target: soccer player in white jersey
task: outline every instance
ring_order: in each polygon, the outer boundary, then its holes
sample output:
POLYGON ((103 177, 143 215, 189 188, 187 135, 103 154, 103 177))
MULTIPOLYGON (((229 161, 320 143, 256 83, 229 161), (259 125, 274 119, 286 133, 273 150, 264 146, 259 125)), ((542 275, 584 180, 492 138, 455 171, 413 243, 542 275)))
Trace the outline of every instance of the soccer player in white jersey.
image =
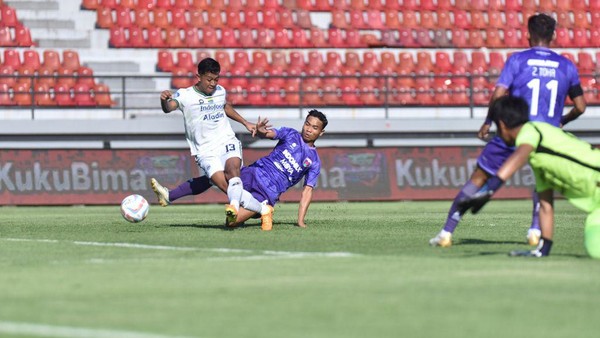
MULTIPOLYGON (((166 114, 178 109, 183 113, 186 139, 189 145, 191 152, 201 170, 209 177, 212 183, 228 195, 229 203, 226 207, 227 222, 234 222, 236 218, 243 192, 243 186, 240 176, 240 170, 242 163, 242 154, 241 143, 236 137, 228 118, 232 119, 245 126, 249 132, 255 133, 255 124, 246 121, 233 107, 231 103, 227 102, 226 90, 218 84, 220 69, 220 64, 212 58, 206 58, 198 63, 197 83, 191 87, 178 89, 174 94, 169 90, 162 91, 160 97, 162 109, 166 114)), ((151 180, 153 190, 157 190, 156 179, 151 180)), ((170 202, 159 198, 160 204, 164 206, 170 202)))

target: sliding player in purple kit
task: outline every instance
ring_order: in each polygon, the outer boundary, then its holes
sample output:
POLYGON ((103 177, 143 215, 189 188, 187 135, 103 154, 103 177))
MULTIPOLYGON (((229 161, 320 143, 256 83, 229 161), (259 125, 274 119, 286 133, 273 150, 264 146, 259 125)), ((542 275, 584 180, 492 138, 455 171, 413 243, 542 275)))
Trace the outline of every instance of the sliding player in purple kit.
MULTIPOLYGON (((579 117, 587 108, 576 67, 571 61, 549 49, 550 43, 555 37, 556 20, 545 14, 532 15, 528 20, 529 41, 531 48, 511 55, 507 60, 496 84, 495 90, 490 101, 490 106, 495 100, 508 94, 523 98, 529 105, 529 120, 545 122, 557 127, 561 127, 579 117), (573 100, 574 106, 567 115, 563 115, 564 105, 567 95, 573 100)), ((452 235, 465 211, 459 208, 458 202, 474 195, 484 186, 490 187, 497 184, 494 178, 498 169, 514 151, 514 147, 507 145, 498 135, 487 143, 477 160, 477 167, 468 181, 454 199, 445 224, 440 233, 428 242, 434 246, 449 247, 452 243, 452 235)), ((529 245, 537 245, 541 235, 539 223, 539 196, 534 191, 533 196, 534 203, 532 221, 527 237, 529 245)), ((487 139, 492 121, 490 109, 486 119, 478 133, 478 138, 487 139)))
MULTIPOLYGON (((272 229, 272 222, 273 206, 278 202, 280 195, 299 182, 304 178, 304 186, 299 204, 297 225, 306 228, 305 217, 312 199, 312 194, 320 173, 321 163, 314 143, 323 134, 328 122, 325 114, 317 110, 310 110, 306 118, 301 132, 291 128, 284 127, 269 129, 268 120, 259 120, 256 126, 256 134, 260 137, 279 141, 270 153, 249 166, 241 169, 241 177, 244 187, 244 193, 240 203, 241 207, 237 215, 237 220, 227 224, 231 226, 238 226, 250 218, 261 215, 261 229, 267 231, 272 229), (249 205, 251 200, 262 201, 263 210, 259 213, 254 210, 261 205, 249 205), (247 196, 248 191, 252 196, 247 196)), ((169 204, 184 196, 200 194, 210 188, 210 182, 204 177, 199 177, 187 181, 171 191, 157 183, 155 191, 159 200, 165 201, 169 204)))

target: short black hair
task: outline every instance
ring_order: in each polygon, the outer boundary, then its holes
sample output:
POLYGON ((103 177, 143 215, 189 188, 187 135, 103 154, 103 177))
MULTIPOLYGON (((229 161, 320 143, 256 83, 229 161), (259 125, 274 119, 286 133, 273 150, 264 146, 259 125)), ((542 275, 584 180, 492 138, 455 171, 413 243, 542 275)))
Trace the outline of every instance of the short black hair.
POLYGON ((552 40, 556 27, 557 21, 545 13, 530 16, 528 20, 528 31, 530 35, 531 40, 535 42, 541 41, 545 42, 549 44, 552 40))
POLYGON ((495 100, 490 108, 492 115, 492 119, 497 126, 499 125, 499 121, 501 121, 510 129, 517 127, 524 124, 529 121, 529 105, 523 98, 509 95, 501 97, 495 100))
POLYGON ((201 75, 208 73, 219 74, 221 69, 219 62, 212 58, 205 58, 198 63, 198 74, 201 75))
POLYGON ((321 121, 323 125, 323 130, 327 126, 328 122, 327 118, 325 114, 315 109, 313 109, 308 112, 307 119, 310 115, 311 116, 318 118, 321 121))

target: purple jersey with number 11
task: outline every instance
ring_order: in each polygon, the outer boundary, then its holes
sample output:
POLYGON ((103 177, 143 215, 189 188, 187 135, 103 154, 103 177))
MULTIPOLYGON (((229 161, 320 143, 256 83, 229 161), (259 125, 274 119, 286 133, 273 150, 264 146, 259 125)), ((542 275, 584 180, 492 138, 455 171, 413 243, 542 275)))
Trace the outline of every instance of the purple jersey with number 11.
POLYGON ((576 66, 568 59, 547 48, 535 47, 514 54, 509 57, 501 73, 496 85, 507 88, 512 96, 520 97, 526 100, 530 107, 530 120, 545 122, 555 126, 559 126, 563 112, 565 100, 571 88, 580 84, 579 78, 576 66))
POLYGON ((321 163, 316 148, 308 146, 304 141, 300 133, 294 129, 283 127, 275 129, 276 134, 274 139, 279 141, 269 155, 261 158, 249 167, 256 169, 255 177, 259 181, 263 191, 267 194, 272 205, 276 202, 281 194, 296 184, 304 177, 306 177, 304 184, 312 187, 316 186, 321 167, 321 163))

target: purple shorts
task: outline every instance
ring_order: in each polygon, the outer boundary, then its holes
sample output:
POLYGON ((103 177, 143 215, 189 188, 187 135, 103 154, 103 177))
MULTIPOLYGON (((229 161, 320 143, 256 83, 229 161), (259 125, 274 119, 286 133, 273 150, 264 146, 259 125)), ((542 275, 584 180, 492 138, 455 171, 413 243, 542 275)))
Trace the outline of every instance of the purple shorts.
POLYGON ((498 170, 511 154, 515 151, 515 147, 508 146, 499 136, 495 136, 492 140, 489 141, 483 149, 477 160, 477 165, 488 174, 494 176, 498 170))
POLYGON ((278 196, 269 196, 268 192, 263 187, 261 184, 259 170, 254 167, 251 166, 247 167, 242 167, 240 177, 243 183, 244 189, 250 193, 255 198, 260 202, 267 201, 269 205, 274 206, 278 199, 278 196))

